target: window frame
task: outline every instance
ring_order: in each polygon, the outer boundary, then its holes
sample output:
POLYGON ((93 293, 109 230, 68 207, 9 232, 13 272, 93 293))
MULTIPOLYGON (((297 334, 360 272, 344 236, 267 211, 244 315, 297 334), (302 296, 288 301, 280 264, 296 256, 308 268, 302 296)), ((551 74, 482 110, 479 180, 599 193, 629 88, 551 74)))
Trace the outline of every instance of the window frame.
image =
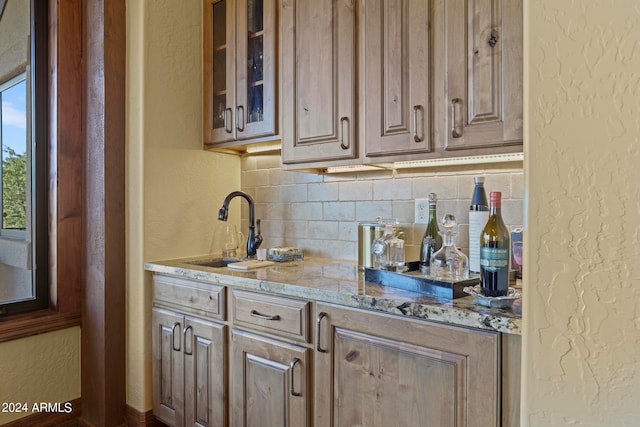
POLYGON ((0 317, 0 343, 39 334, 81 325, 81 301, 84 272, 85 247, 83 238, 84 216, 84 200, 82 196, 85 184, 84 170, 85 166, 82 131, 83 98, 82 65, 82 0, 52 1, 31 0, 31 64, 41 65, 31 68, 34 84, 44 85, 49 91, 35 90, 37 97, 32 100, 32 107, 44 112, 39 117, 36 131, 45 138, 35 140, 39 143, 48 142, 48 150, 38 150, 41 161, 48 165, 35 179, 47 187, 49 193, 42 196, 46 199, 39 206, 39 219, 45 230, 49 230, 49 245, 37 245, 37 263, 49 272, 48 281, 44 284, 48 289, 48 300, 43 309, 0 317))

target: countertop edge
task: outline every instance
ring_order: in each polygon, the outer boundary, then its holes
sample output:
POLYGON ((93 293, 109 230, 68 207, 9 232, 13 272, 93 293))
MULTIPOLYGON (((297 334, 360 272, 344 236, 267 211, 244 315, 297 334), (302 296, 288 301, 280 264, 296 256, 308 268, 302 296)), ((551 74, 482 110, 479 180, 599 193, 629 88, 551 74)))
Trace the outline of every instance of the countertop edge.
MULTIPOLYGON (((232 272, 225 268, 211 268, 185 264, 179 260, 145 262, 144 269, 150 272, 218 284, 266 292, 355 308, 392 314, 414 319, 429 320, 451 325, 468 327, 516 335, 520 335, 522 319, 502 309, 492 309, 468 303, 469 296, 464 298, 466 306, 455 307, 456 302, 447 301, 444 303, 436 298, 425 297, 411 292, 401 292, 403 297, 378 297, 351 292, 340 292, 332 290, 314 288, 300 284, 286 283, 250 276, 256 272, 246 273, 232 272), (413 293, 417 298, 410 298, 413 293)), ((364 283, 364 286, 379 287, 380 285, 364 283)))

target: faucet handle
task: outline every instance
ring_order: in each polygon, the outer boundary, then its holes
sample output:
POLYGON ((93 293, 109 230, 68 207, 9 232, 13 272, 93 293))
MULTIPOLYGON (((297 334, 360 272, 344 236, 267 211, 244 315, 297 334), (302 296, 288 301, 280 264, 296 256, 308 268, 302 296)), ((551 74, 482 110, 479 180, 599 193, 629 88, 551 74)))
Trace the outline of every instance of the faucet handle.
POLYGON ((257 232, 255 238, 255 242, 257 243, 256 248, 257 248, 262 241, 263 239, 261 235, 261 220, 259 219, 256 220, 256 224, 257 232))

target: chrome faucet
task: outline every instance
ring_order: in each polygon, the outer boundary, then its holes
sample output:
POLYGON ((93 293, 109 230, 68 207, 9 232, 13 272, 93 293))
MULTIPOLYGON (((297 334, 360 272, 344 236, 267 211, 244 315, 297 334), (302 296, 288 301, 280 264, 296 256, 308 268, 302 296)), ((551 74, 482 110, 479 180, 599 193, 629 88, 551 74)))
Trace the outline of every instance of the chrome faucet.
POLYGON ((254 256, 263 239, 261 235, 260 224, 260 219, 256 220, 257 230, 257 234, 255 233, 254 218, 254 203, 251 197, 246 193, 239 191, 234 191, 226 196, 218 214, 218 219, 222 221, 227 221, 228 217, 228 205, 232 199, 238 196, 243 198, 249 203, 249 231, 247 237, 246 251, 248 257, 254 256))

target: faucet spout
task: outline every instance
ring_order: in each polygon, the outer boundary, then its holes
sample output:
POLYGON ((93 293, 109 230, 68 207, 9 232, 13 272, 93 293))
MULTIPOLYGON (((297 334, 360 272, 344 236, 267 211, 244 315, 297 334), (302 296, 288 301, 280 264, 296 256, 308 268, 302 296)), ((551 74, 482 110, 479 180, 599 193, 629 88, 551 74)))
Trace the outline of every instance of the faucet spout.
POLYGON ((244 198, 249 203, 249 230, 247 234, 247 242, 246 246, 247 250, 247 257, 254 256, 263 239, 261 235, 260 224, 260 220, 258 220, 258 229, 256 235, 254 216, 254 203, 252 198, 246 193, 239 191, 234 191, 226 196, 223 202, 223 204, 218 213, 218 219, 222 221, 227 221, 228 217, 228 207, 231 200, 236 197, 244 198))

